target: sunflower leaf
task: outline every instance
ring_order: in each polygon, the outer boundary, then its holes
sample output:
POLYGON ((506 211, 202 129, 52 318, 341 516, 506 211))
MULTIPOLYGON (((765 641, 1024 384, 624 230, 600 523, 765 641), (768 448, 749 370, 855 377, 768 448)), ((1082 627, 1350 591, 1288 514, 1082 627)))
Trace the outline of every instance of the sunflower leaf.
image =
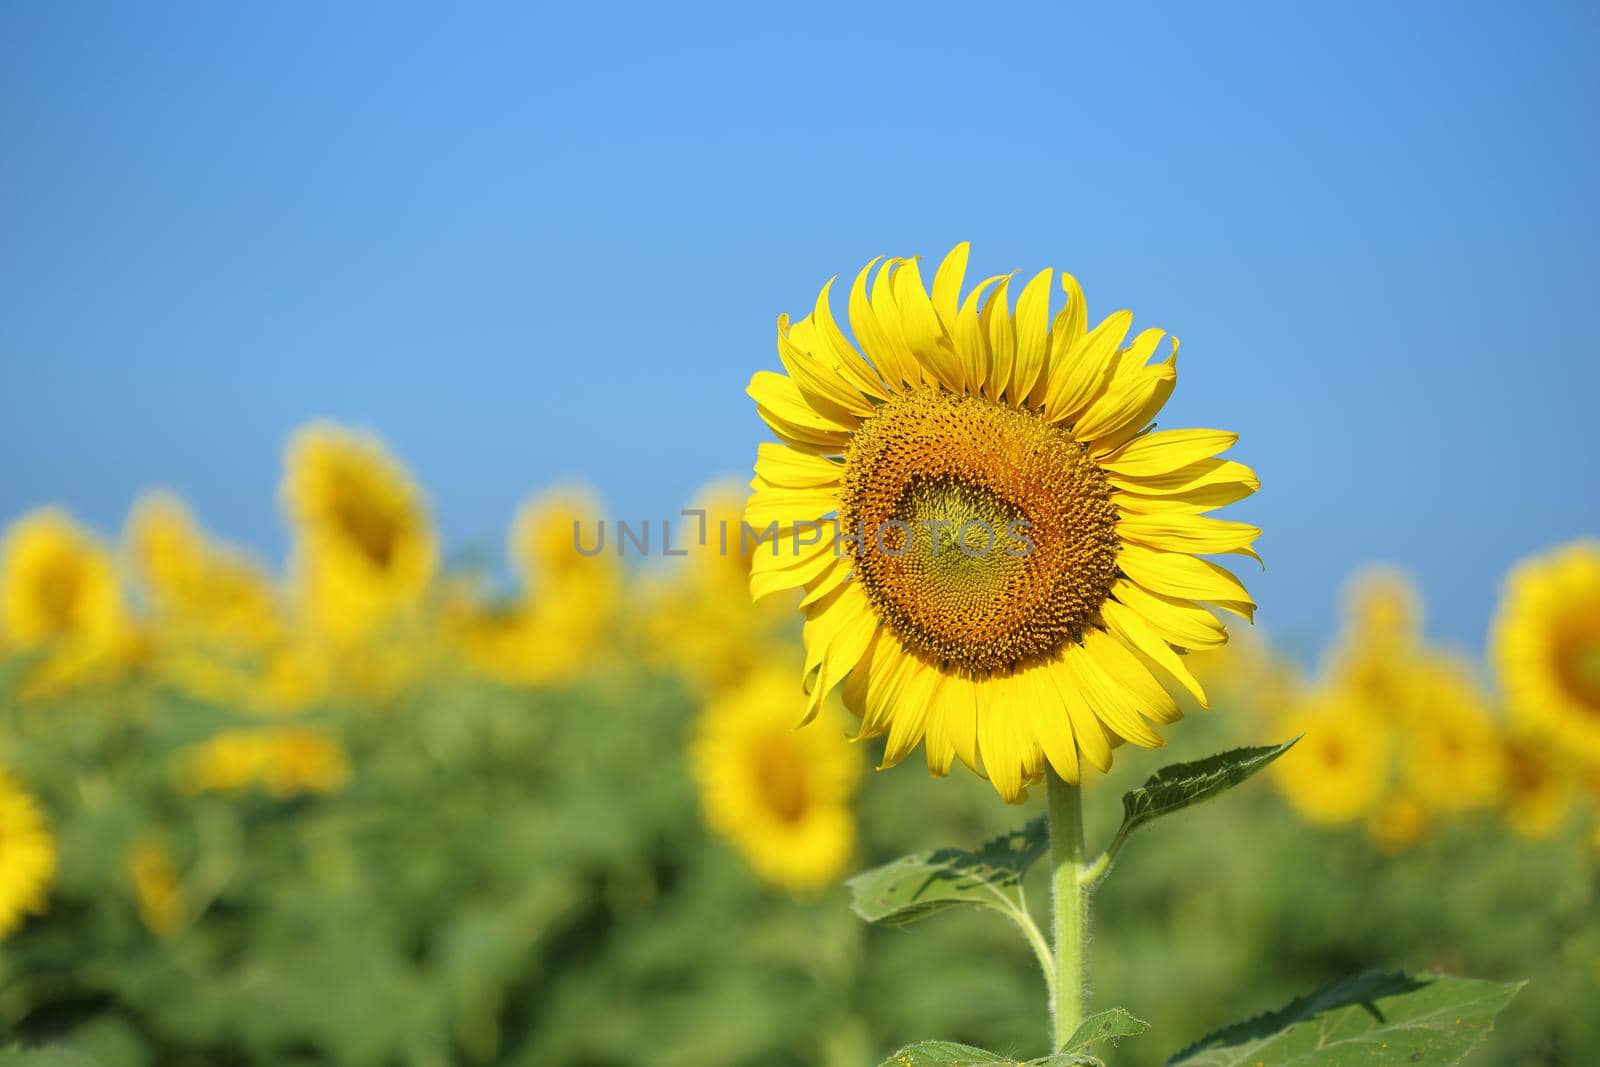
POLYGON ((1149 1030, 1149 1024, 1122 1009, 1108 1009, 1091 1015, 1081 1023, 1059 1051, 1057 1057, 1085 1054, 1094 1046, 1105 1041, 1115 1042, 1120 1038, 1140 1035, 1149 1030))
POLYGON ((1333 983, 1278 1010, 1218 1031, 1168 1059, 1168 1067, 1280 1067, 1330 1067, 1358 1062, 1366 1066, 1423 1064, 1438 1067, 1459 1063, 1485 1038, 1494 1020, 1526 983, 1504 983, 1443 976, 1372 972, 1333 983))
POLYGON ((1025 827, 993 839, 975 851, 944 848, 913 854, 857 875, 847 881, 854 913, 869 923, 892 926, 905 925, 949 908, 964 905, 986 906, 1015 918, 1022 906, 1016 892, 1026 871, 1048 852, 1048 828, 1043 817, 1030 821, 1025 827))
POLYGON ((1217 754, 1195 761, 1170 765, 1157 771, 1140 787, 1123 795, 1124 818, 1108 852, 1113 854, 1135 829, 1158 818, 1209 799, 1245 781, 1289 750, 1299 739, 1295 738, 1281 744, 1240 748, 1217 754))
POLYGON ((1100 1061, 1065 1051, 1045 1058, 1024 1061, 964 1044, 942 1041, 924 1041, 902 1048, 881 1063, 878 1067, 1100 1067, 1100 1061))

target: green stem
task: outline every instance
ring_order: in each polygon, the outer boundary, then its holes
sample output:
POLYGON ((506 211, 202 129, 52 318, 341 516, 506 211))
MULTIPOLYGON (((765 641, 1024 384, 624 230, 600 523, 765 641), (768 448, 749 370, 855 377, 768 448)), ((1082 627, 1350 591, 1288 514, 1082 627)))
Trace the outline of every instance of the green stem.
POLYGON ((1050 843, 1051 878, 1054 921, 1055 982, 1051 1003, 1053 1052, 1066 1043, 1083 1019, 1086 980, 1087 900, 1089 889, 1080 879, 1085 852, 1080 786, 1063 781, 1053 770, 1046 770, 1046 780, 1050 843))

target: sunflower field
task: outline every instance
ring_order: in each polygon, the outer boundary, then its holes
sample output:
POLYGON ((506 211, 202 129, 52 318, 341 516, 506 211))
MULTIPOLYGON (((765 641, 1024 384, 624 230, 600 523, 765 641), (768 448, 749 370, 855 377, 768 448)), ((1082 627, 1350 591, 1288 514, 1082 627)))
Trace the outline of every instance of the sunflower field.
POLYGON ((756 371, 749 392, 776 439, 754 447, 755 481, 710 482, 672 523, 629 527, 584 485, 546 487, 518 512, 501 559, 447 556, 424 488, 375 433, 319 421, 288 441, 279 498, 293 549, 273 565, 227 543, 171 492, 144 494, 118 531, 95 531, 53 506, 12 518, 0 550, 0 1025, 3 1064, 664 1065, 1299 1064, 1600 1063, 1600 540, 1555 546, 1506 575, 1485 663, 1430 640, 1425 606, 1405 572, 1379 566, 1351 576, 1337 635, 1325 649, 1282 649, 1246 622, 1255 605, 1237 576, 1208 557, 1251 556, 1256 527, 1203 514, 1247 498, 1259 484, 1221 431, 1150 429, 1175 380, 1175 345, 1121 311, 1094 324, 1072 275, 990 280, 963 294, 963 245, 925 283, 909 258, 860 273, 838 323, 826 287, 810 315, 778 323, 781 372, 756 371), (1028 552, 971 545, 974 526, 1027 540, 1028 552))

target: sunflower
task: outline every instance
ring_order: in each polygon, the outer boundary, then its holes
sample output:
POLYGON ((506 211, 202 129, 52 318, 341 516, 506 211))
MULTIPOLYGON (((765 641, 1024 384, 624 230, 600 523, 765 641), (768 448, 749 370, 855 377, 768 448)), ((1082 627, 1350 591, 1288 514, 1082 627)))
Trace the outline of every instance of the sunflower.
POLYGON ((325 794, 338 791, 350 778, 350 762, 339 742, 324 731, 307 727, 280 727, 268 729, 223 731, 178 753, 178 780, 181 788, 188 793, 233 792, 259 785, 275 796, 286 797, 309 793, 325 794))
POLYGON ((773 883, 799 892, 829 885, 846 865, 854 848, 855 828, 850 802, 859 775, 860 759, 844 737, 825 730, 796 731, 792 677, 788 670, 769 666, 760 670, 707 706, 700 720, 691 751, 706 821, 713 831, 730 841, 758 874, 773 883))
POLYGON ((594 551, 592 540, 578 540, 578 530, 589 530, 603 513, 600 498, 588 488, 554 488, 525 503, 513 519, 507 553, 520 582, 516 598, 508 604, 484 606, 476 593, 468 590, 456 626, 469 663, 493 679, 517 685, 553 684, 574 679, 598 660, 612 639, 621 601, 622 573, 616 554, 594 551))
POLYGON ((401 463, 374 436, 319 422, 297 432, 288 448, 283 497, 295 534, 294 577, 302 609, 316 630, 339 642, 361 641, 418 609, 436 570, 438 552, 435 534, 422 492, 401 463))
POLYGON ((1503 760, 1505 769, 1504 819, 1514 833, 1527 840, 1543 840, 1555 836, 1565 823, 1576 798, 1576 778, 1569 766, 1550 752, 1548 743, 1527 735, 1514 732, 1504 738, 1503 760))
POLYGON ((180 498, 163 490, 142 495, 131 512, 123 536, 124 552, 129 561, 130 570, 162 629, 171 637, 243 651, 257 651, 284 637, 286 622, 278 594, 265 570, 243 553, 212 538, 198 523, 180 498))
POLYGON ((1402 699, 1392 709, 1392 716, 1408 738, 1401 752, 1401 778, 1406 790, 1431 811, 1447 815, 1490 806, 1500 798, 1505 773, 1500 728, 1490 704, 1470 665, 1450 656, 1432 652, 1407 665, 1402 683, 1402 699))
POLYGON ((1296 812, 1310 822, 1331 826, 1350 823, 1375 810, 1391 779, 1390 741, 1386 721, 1358 694, 1323 688, 1310 693, 1286 715, 1283 724, 1286 732, 1302 735, 1298 744, 1275 763, 1272 772, 1277 786, 1296 812))
POLYGON ((1368 837, 1378 849, 1387 854, 1396 854, 1407 850, 1419 842, 1428 832, 1431 820, 1429 807, 1411 793, 1399 790, 1384 798, 1367 820, 1368 837))
POLYGON ((1600 761, 1600 540, 1584 539, 1520 563, 1509 578, 1492 633, 1493 656, 1510 713, 1521 729, 1550 738, 1584 761, 1600 761))
POLYGON ((1132 313, 1119 310, 1090 330, 1083 294, 1071 275, 1061 275, 1067 306, 1051 317, 1052 271, 1041 271, 1025 284, 1011 307, 1011 277, 993 278, 960 295, 969 249, 962 243, 942 261, 927 291, 915 258, 868 265, 856 278, 847 304, 854 345, 834 320, 826 284, 809 317, 778 320, 778 351, 787 373, 757 372, 747 390, 780 442, 760 446, 746 523, 773 540, 753 556, 752 594, 802 587, 809 716, 839 682, 865 737, 888 735, 884 765, 895 764, 925 740, 929 770, 944 775, 956 759, 989 778, 1003 799, 1016 803, 1048 764, 1066 781, 1079 781, 1081 761, 1106 771, 1117 744, 1161 745, 1156 727, 1180 715, 1163 679, 1205 699, 1179 653, 1221 645, 1227 634, 1207 603, 1250 618, 1255 605, 1239 579, 1201 554, 1252 553, 1257 528, 1203 514, 1253 493, 1259 482, 1248 466, 1217 458, 1237 437, 1217 430, 1149 430, 1175 383, 1176 339, 1167 358, 1150 363, 1166 335, 1150 328, 1128 340, 1132 313))
POLYGON ((56 848, 36 801, 9 775, 0 770, 0 939, 12 932, 28 914, 43 914, 56 871, 56 848))
POLYGON ((128 863, 130 876, 134 886, 139 914, 147 929, 158 937, 165 938, 177 931, 187 919, 188 908, 180 876, 166 850, 158 844, 141 841, 130 853, 128 863))
POLYGON ((125 636, 127 617, 111 554, 98 539, 58 509, 45 507, 13 523, 0 550, 0 631, 9 647, 26 650, 53 646, 71 646, 90 651, 110 651, 125 636))
POLYGON ((643 655, 650 663, 677 672, 700 694, 715 695, 744 678, 770 656, 774 643, 793 643, 792 623, 799 595, 766 597, 752 601, 749 590, 752 558, 756 547, 751 538, 741 536, 741 519, 751 493, 737 481, 715 481, 699 489, 688 510, 704 516, 689 515, 681 526, 673 526, 673 543, 685 556, 641 579, 636 620, 643 633, 643 655))

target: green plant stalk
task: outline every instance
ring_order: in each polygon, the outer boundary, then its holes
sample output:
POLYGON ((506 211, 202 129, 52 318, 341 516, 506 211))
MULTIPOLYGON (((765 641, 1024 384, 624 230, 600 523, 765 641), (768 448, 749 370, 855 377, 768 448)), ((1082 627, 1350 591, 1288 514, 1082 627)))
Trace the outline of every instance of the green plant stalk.
POLYGON ((1086 858, 1080 786, 1063 781, 1053 770, 1046 769, 1053 918, 1055 981, 1051 999, 1052 1051, 1058 1050, 1073 1035, 1083 1018, 1086 983, 1086 943, 1088 939, 1088 896, 1091 887, 1079 876, 1086 858))

